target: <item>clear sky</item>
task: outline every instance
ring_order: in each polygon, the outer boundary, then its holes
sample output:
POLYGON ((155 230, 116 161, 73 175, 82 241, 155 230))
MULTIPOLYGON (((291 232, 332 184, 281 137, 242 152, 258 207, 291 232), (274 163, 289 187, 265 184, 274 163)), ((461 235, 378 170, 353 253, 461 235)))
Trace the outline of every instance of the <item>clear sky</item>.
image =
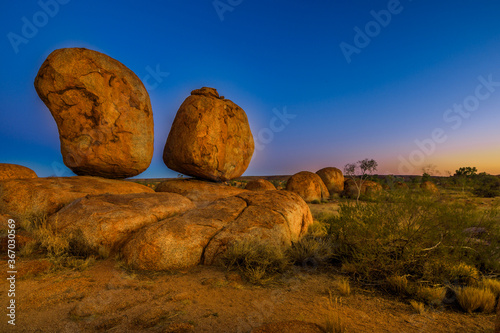
POLYGON ((190 91, 204 86, 213 87, 245 110, 258 147, 245 175, 292 174, 303 170, 314 171, 327 166, 343 168, 344 164, 371 157, 379 162, 379 174, 421 174, 423 166, 433 164, 443 174, 463 166, 475 166, 481 171, 500 175, 500 1, 451 1, 411 0, 391 1, 219 0, 148 1, 43 0, 39 1, 2 1, 0 8, 1 51, 0 58, 0 162, 22 164, 35 170, 39 176, 69 176, 73 173, 63 166, 56 123, 34 90, 33 81, 41 64, 53 50, 65 47, 83 47, 102 52, 120 61, 146 82, 153 109, 155 125, 155 152, 150 168, 138 177, 175 177, 177 173, 168 169, 162 161, 162 151, 176 112, 190 91))

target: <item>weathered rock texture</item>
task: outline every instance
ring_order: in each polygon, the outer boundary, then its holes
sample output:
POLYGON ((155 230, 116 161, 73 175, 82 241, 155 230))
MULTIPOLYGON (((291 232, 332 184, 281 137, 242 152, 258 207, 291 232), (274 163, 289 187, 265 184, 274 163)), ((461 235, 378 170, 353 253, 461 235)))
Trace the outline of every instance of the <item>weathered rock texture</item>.
POLYGON ((176 180, 170 180, 160 183, 156 188, 156 192, 168 192, 180 194, 190 199, 199 207, 205 206, 218 199, 236 195, 247 191, 240 188, 228 186, 222 184, 192 179, 178 179, 176 180))
POLYGON ((337 168, 331 167, 327 167, 317 171, 316 174, 319 175, 323 182, 327 188, 330 194, 337 193, 341 193, 344 189, 344 177, 342 171, 337 168))
POLYGON ((127 263, 136 269, 153 270, 169 270, 189 267, 199 264, 213 264, 217 262, 217 258, 234 242, 238 240, 257 238, 261 240, 283 245, 288 244, 299 239, 307 230, 308 226, 312 223, 312 217, 308 206, 298 195, 284 191, 268 191, 266 192, 248 192, 218 200, 204 207, 188 211, 180 215, 166 219, 140 229, 125 245, 122 252, 127 263))
POLYGON ((429 181, 425 181, 420 185, 421 189, 427 192, 434 194, 439 194, 439 190, 435 184, 433 182, 429 181))
POLYGON ((14 164, 0 163, 0 180, 13 179, 22 179, 37 178, 36 173, 31 169, 24 166, 14 164))
POLYGON ((57 124, 61 143, 61 151, 65 165, 78 175, 89 175, 110 178, 124 178, 137 175, 147 169, 152 159, 154 134, 152 110, 148 93, 140 80, 133 72, 118 61, 102 53, 82 48, 65 48, 53 51, 43 63, 35 80, 35 87, 39 96, 49 109, 57 124))
POLYGON ((256 179, 258 180, 253 180, 249 181, 245 187, 246 190, 259 191, 277 190, 276 189, 276 187, 270 182, 264 179, 256 179))
POLYGON ((286 190, 296 193, 302 197, 306 202, 310 202, 314 200, 318 200, 327 199, 330 195, 328 190, 322 180, 317 174, 310 172, 306 171, 302 171, 290 177, 287 182, 286 190))
POLYGON ((66 205, 77 199, 81 198, 89 194, 109 194, 148 193, 155 193, 152 189, 136 183, 125 181, 106 179, 97 177, 81 176, 76 177, 44 178, 10 180, 0 181, 0 214, 9 214, 16 218, 32 215, 51 215, 66 205))
MULTIPOLYGON (((383 189, 381 185, 373 181, 365 180, 361 186, 360 194, 366 196, 374 196, 380 193, 383 189)), ((358 189, 355 183, 352 179, 347 179, 344 184, 344 195, 352 198, 356 198, 358 194, 358 189)))
POLYGON ((237 105, 231 101, 219 96, 215 89, 205 87, 194 91, 180 106, 173 123, 164 150, 163 157, 165 164, 171 169, 187 175, 215 181, 225 181, 241 176, 249 165, 254 149, 254 141, 245 112, 237 105))
POLYGON ((111 252, 115 250, 135 231, 144 226, 196 207, 188 198, 172 193, 133 193, 131 194, 116 194, 88 195, 74 201, 49 218, 48 224, 81 250, 90 253, 111 252))

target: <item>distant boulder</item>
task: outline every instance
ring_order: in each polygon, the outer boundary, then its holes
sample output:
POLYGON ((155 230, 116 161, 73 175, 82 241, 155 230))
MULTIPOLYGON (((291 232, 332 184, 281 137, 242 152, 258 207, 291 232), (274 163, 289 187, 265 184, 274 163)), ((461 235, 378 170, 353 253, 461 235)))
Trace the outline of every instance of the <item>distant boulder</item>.
POLYGON ((303 198, 306 202, 310 202, 315 200, 319 200, 326 199, 330 196, 329 192, 322 180, 317 174, 310 172, 306 171, 302 171, 291 176, 288 180, 286 186, 286 190, 296 193, 303 198))
POLYGON ((439 190, 435 184, 433 182, 429 181, 424 181, 420 186, 421 189, 426 192, 433 194, 439 194, 439 190))
POLYGON ((37 174, 34 171, 27 167, 15 164, 0 163, 0 180, 15 179, 22 179, 37 178, 37 174))
POLYGON ((340 169, 332 167, 327 167, 317 171, 316 174, 318 174, 327 188, 330 194, 337 193, 341 193, 344 189, 344 177, 342 172, 340 169))
POLYGON ((264 179, 256 179, 258 180, 253 180, 249 181, 245 187, 246 190, 259 191, 277 190, 276 189, 276 187, 270 182, 264 179))
MULTIPOLYGON (((373 196, 377 195, 382 192, 383 188, 380 184, 370 180, 366 180, 361 184, 360 194, 366 196, 373 196)), ((343 194, 348 197, 352 198, 356 198, 358 194, 358 188, 356 184, 353 179, 347 179, 344 184, 344 190, 343 194)), ((357 184, 359 184, 359 180, 357 180, 357 184)))
POLYGON ((216 89, 204 87, 193 91, 181 105, 176 115, 166 142, 163 154, 163 159, 167 167, 183 174, 213 181, 225 181, 241 176, 247 168, 249 164, 254 151, 254 142, 246 114, 240 107, 231 101, 219 96, 216 89))
POLYGON ((125 178, 138 175, 148 168, 152 159, 154 134, 153 114, 148 93, 140 79, 129 69, 118 61, 102 53, 82 48, 62 48, 54 51, 49 55, 40 68, 35 80, 35 87, 38 94, 50 111, 58 126, 61 148, 64 164, 78 175, 98 176, 108 178, 125 178))

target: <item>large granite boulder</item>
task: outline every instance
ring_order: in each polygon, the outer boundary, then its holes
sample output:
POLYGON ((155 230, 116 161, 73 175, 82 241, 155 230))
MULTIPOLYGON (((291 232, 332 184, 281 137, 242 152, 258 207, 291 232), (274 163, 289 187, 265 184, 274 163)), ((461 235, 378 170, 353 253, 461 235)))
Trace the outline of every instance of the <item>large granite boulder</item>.
POLYGON ((176 115, 164 148, 163 159, 167 167, 183 174, 213 181, 225 181, 241 176, 249 165, 254 149, 254 141, 245 112, 237 105, 231 101, 220 96, 214 88, 203 88, 192 91, 190 96, 181 105, 176 115))
POLYGON ((312 222, 312 216, 306 203, 296 194, 284 191, 249 192, 234 196, 220 199, 204 207, 191 210, 179 215, 163 220, 140 229, 123 247, 122 252, 126 263, 137 269, 148 270, 168 270, 186 268, 200 264, 216 264, 219 256, 235 241, 255 238, 281 245, 290 245, 292 241, 296 241, 306 233, 308 227, 312 222))
POLYGON ((37 174, 31 169, 24 166, 13 164, 4 163, 0 163, 0 180, 15 179, 22 179, 37 178, 37 174))
POLYGON ((55 177, 45 178, 23 179, 0 181, 0 214, 7 214, 16 218, 34 215, 51 215, 66 205, 77 199, 81 198, 89 194, 105 194, 152 193, 155 191, 147 187, 133 182, 107 179, 97 177, 83 176, 77 176, 75 177, 55 177))
POLYGON ((316 174, 320 177, 327 188, 330 194, 337 193, 341 193, 344 189, 344 177, 342 172, 340 169, 332 167, 327 167, 317 171, 316 174))
POLYGON ((194 202, 197 207, 203 207, 216 200, 239 194, 247 191, 244 189, 228 186, 223 184, 193 179, 176 179, 172 180, 168 180, 161 183, 156 187, 156 192, 168 192, 180 194, 188 198, 194 202))
POLYGON ((65 165, 78 175, 88 175, 109 178, 124 178, 137 175, 147 169, 153 156, 153 143, 154 137, 153 114, 148 93, 140 80, 133 72, 118 61, 104 54, 82 48, 64 48, 53 51, 43 63, 35 79, 35 87, 39 96, 49 109, 58 126, 62 154, 65 165))
POLYGON ((270 182, 264 179, 259 179, 255 180, 250 180, 245 187, 246 190, 259 191, 277 190, 276 189, 276 187, 270 182))
POLYGON ((113 252, 135 231, 145 226, 196 207, 189 199, 178 194, 170 193, 132 193, 130 194, 114 194, 88 195, 72 202, 50 217, 48 221, 49 226, 67 239, 82 252, 95 254, 113 252))
POLYGON ((286 190, 296 193, 303 198, 306 202, 310 202, 315 200, 319 200, 326 199, 330 196, 329 192, 322 180, 317 174, 310 172, 306 171, 302 171, 290 177, 287 182, 286 186, 286 190))

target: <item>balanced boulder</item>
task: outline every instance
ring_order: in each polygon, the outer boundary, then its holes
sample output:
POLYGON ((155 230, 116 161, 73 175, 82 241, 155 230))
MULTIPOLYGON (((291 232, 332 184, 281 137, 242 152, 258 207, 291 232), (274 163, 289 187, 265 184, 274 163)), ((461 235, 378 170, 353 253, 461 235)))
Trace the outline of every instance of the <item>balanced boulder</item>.
POLYGON ((326 199, 330 196, 329 192, 322 180, 317 174, 310 172, 306 171, 302 171, 290 177, 287 182, 286 186, 286 190, 296 193, 303 198, 306 202, 310 202, 315 200, 319 200, 326 199))
POLYGON ((188 198, 194 202, 197 207, 203 207, 216 200, 239 194, 247 191, 240 188, 228 186, 223 184, 204 181, 193 179, 176 179, 174 180, 168 180, 161 183, 156 187, 156 192, 168 192, 180 194, 188 198))
POLYGON ((79 250, 88 253, 99 253, 103 250, 109 252, 116 250, 132 233, 142 227, 147 225, 194 208, 194 204, 188 199, 178 194, 170 193, 133 193, 129 194, 114 194, 88 195, 74 201, 49 218, 48 224, 53 230, 57 231, 79 250))
POLYGON ((344 177, 342 171, 337 168, 331 167, 327 167, 317 171, 316 174, 318 174, 327 188, 330 194, 337 193, 341 193, 344 189, 344 177))
POLYGON ((15 164, 0 163, 0 180, 13 179, 21 179, 38 178, 35 172, 27 167, 15 164))
POLYGON ((134 234, 121 250, 127 264, 137 269, 150 270, 170 270, 190 267, 199 264, 212 264, 217 263, 217 259, 230 245, 239 240, 256 239, 282 245, 290 245, 292 241, 296 241, 306 232, 308 227, 312 222, 312 216, 306 203, 296 194, 283 191, 249 192, 234 196, 220 199, 204 207, 191 210, 179 215, 152 224, 141 229, 134 234))
POLYGON ((259 191, 277 190, 276 189, 276 187, 270 182, 264 179, 256 179, 258 180, 253 180, 249 181, 245 187, 246 190, 259 191))
POLYGON ((34 215, 51 215, 66 205, 77 199, 81 198, 89 194, 107 194, 150 193, 154 193, 153 190, 145 186, 133 182, 107 179, 97 177, 83 176, 77 176, 75 177, 60 177, 25 179, 8 180, 0 182, 0 214, 8 214, 16 218, 34 215))
POLYGON ((82 48, 66 48, 53 51, 43 63, 35 80, 35 87, 39 96, 49 109, 58 126, 62 154, 65 165, 78 175, 88 175, 109 178, 124 178, 137 175, 147 169, 152 159, 154 134, 153 117, 149 96, 142 82, 133 72, 118 61, 104 54, 82 48))
POLYGON ((183 174, 213 181, 225 181, 241 176, 249 165, 254 149, 254 141, 245 112, 237 105, 231 101, 219 96, 216 89, 204 87, 193 91, 180 107, 173 122, 163 153, 163 159, 167 167, 183 174))

